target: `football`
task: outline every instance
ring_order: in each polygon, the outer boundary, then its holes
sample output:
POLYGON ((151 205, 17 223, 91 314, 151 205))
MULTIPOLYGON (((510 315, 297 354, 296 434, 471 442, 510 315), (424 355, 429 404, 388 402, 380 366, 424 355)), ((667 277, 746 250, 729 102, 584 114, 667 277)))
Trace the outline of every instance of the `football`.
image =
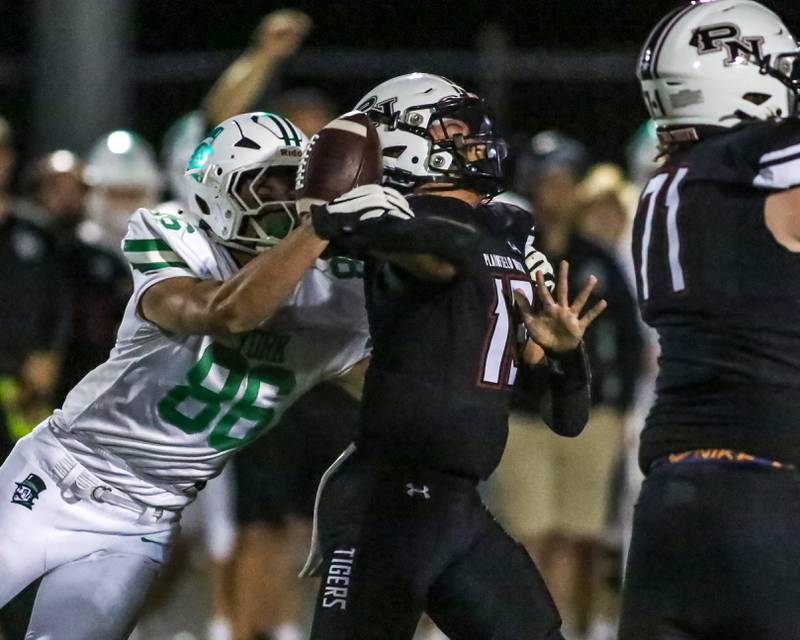
POLYGON ((377 131, 366 114, 358 111, 352 111, 337 117, 311 138, 299 165, 296 180, 297 210, 302 214, 308 214, 312 205, 325 203, 358 186, 380 183, 383 170, 381 147, 377 131))

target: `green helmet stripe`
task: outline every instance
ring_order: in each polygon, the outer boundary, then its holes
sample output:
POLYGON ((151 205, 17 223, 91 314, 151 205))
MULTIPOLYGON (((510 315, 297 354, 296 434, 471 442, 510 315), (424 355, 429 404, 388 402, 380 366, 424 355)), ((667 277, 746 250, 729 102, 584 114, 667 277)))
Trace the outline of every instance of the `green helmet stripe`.
POLYGON ((299 135, 293 124, 287 119, 283 119, 285 123, 288 127, 292 133, 293 141, 297 146, 301 146, 301 140, 299 135))
POLYGON ((271 113, 266 114, 278 127, 281 131, 281 135, 283 136, 283 143, 287 146, 294 145, 300 147, 300 138, 297 134, 297 132, 290 122, 271 113), (290 134, 284 124, 291 128, 292 133, 290 134))
POLYGON ((284 126, 280 119, 276 116, 272 114, 267 113, 266 115, 276 124, 280 131, 284 141, 284 145, 290 146, 291 142, 288 131, 284 126))

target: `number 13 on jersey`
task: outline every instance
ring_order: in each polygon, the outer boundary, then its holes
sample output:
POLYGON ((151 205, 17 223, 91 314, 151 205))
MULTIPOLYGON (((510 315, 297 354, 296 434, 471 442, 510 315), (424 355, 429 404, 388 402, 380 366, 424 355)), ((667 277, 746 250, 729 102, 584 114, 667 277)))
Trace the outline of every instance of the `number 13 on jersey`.
POLYGON ((533 305, 534 284, 531 280, 518 277, 496 276, 493 280, 495 288, 496 300, 490 316, 489 327, 479 383, 482 386, 513 386, 516 378, 517 368, 515 363, 517 356, 518 342, 525 342, 518 339, 517 330, 524 330, 512 313, 513 305, 513 291, 519 288, 533 305))

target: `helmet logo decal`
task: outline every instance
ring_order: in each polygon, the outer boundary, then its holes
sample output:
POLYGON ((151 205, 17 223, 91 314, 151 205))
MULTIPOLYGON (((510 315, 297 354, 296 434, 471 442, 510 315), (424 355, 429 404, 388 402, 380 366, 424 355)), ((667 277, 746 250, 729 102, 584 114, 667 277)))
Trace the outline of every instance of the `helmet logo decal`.
POLYGON ((377 101, 377 96, 371 96, 355 108, 365 113, 373 120, 377 122, 394 124, 397 112, 394 109, 394 105, 397 101, 396 97, 389 98, 379 103, 377 101))
POLYGON ((213 152, 212 144, 223 130, 223 128, 218 126, 212 130, 194 151, 191 156, 186 168, 186 172, 190 174, 195 180, 200 181, 200 177, 199 173, 208 158, 213 152))
POLYGON ((698 55, 722 51, 723 46, 727 52, 727 56, 724 62, 725 66, 734 64, 743 59, 749 60, 759 65, 763 60, 762 45, 765 39, 761 36, 741 36, 741 32, 737 25, 730 23, 721 23, 700 27, 694 30, 689 45, 696 47, 698 55))
POLYGON ((235 147, 239 147, 244 148, 255 150, 260 150, 261 146, 256 142, 250 138, 245 135, 240 124, 234 119, 234 123, 237 127, 241 136, 239 140, 234 144, 235 147))

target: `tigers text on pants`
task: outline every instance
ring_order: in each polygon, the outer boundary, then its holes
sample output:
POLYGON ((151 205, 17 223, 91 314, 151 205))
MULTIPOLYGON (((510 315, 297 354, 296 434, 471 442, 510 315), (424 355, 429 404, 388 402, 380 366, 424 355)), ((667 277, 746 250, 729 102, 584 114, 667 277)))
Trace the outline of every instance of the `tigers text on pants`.
POLYGON ((391 464, 357 452, 333 474, 322 492, 318 515, 319 540, 324 561, 321 570, 322 579, 311 638, 315 640, 410 640, 424 610, 452 640, 561 640, 560 618, 544 583, 526 551, 504 532, 482 505, 474 481, 459 476, 391 464))
MULTIPOLYGON (((91 478, 71 457, 47 428, 38 428, 35 432, 19 441, 0 469, 0 608, 36 578, 43 577, 35 603, 27 638, 33 639, 50 637, 62 640, 114 640, 127 637, 151 583, 163 563, 179 529, 179 513, 148 508, 141 512, 79 496, 68 487, 80 475, 84 494, 99 495, 92 489, 91 478), (54 469, 72 469, 66 478, 55 480, 54 469)), ((119 493, 97 482, 100 493, 119 493)))

